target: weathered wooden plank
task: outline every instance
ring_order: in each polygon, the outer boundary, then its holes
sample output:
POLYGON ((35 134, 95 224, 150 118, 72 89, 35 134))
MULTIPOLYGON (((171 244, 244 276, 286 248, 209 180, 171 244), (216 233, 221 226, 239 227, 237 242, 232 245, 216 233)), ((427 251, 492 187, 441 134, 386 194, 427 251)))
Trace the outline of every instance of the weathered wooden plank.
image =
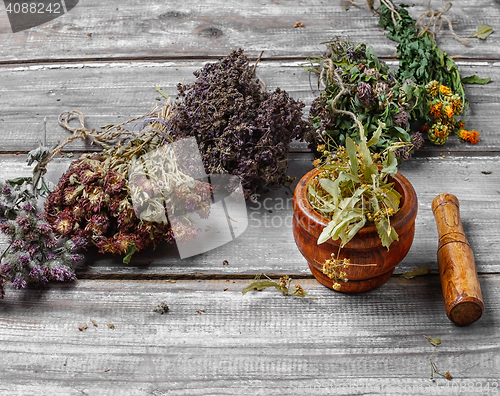
MULTIPOLYGON (((57 124, 59 113, 77 108, 85 114, 88 129, 97 128, 110 123, 119 123, 136 116, 149 112, 160 96, 153 87, 160 86, 170 95, 175 96, 177 92, 176 85, 184 79, 186 83, 194 81, 193 71, 203 68, 204 62, 177 62, 130 62, 64 63, 40 65, 0 67, 0 133, 2 137, 0 144, 0 152, 25 152, 36 147, 42 135, 43 119, 47 116, 47 138, 49 145, 65 138, 70 134, 57 124)), ((471 105, 467 117, 467 127, 480 131, 482 141, 477 145, 462 144, 453 136, 443 147, 436 147, 429 144, 425 146, 423 155, 445 151, 475 152, 480 151, 497 151, 500 146, 500 136, 497 132, 500 126, 497 114, 500 108, 500 99, 498 85, 500 78, 500 62, 460 62, 460 69, 464 76, 476 74, 483 77, 491 77, 493 81, 484 86, 467 85, 466 90, 471 105)), ((280 86, 293 97, 306 103, 303 117, 307 117, 312 100, 319 95, 316 80, 301 67, 302 62, 263 62, 258 64, 257 73, 271 91, 280 86)), ((76 141, 67 150, 92 150, 91 145, 76 141)), ((292 149, 306 152, 307 144, 295 143, 292 149)))
MULTIPOLYGON (((134 1, 114 1, 102 2, 92 0, 81 2, 70 12, 48 23, 13 34, 9 25, 4 5, 0 5, 0 59, 4 62, 34 61, 59 59, 76 60, 80 59, 139 58, 219 57, 238 47, 245 48, 255 59, 262 50, 266 50, 266 56, 276 58, 306 56, 320 47, 320 43, 337 36, 349 36, 351 40, 371 44, 381 56, 393 56, 396 45, 385 37, 385 33, 378 25, 378 17, 372 14, 366 6, 360 7, 349 6, 348 1, 329 2, 310 0, 306 3, 300 0, 270 1, 248 0, 236 7, 233 2, 225 0, 211 0, 207 1, 187 0, 180 4, 151 0, 138 6, 134 1), (295 22, 303 22, 304 28, 294 28, 295 22)), ((453 7, 446 15, 455 23, 454 29, 459 36, 467 38, 483 23, 495 27, 500 16, 500 10, 493 0, 464 0, 454 3, 453 7)), ((472 38, 466 47, 454 39, 445 25, 437 38, 441 47, 452 55, 470 59, 500 58, 499 36, 495 33, 484 42, 472 38)), ((410 10, 411 15, 416 19, 427 10, 427 0, 418 0, 410 10)), ((441 9, 442 5, 437 1, 433 1, 433 8, 441 9)))
POLYGON ((175 283, 128 281, 78 281, 71 285, 54 284, 43 290, 18 291, 9 289, 4 300, 0 301, 0 393, 6 394, 54 394, 74 395, 83 393, 117 395, 260 395, 276 393, 287 395, 399 395, 405 393, 416 395, 450 395, 467 386, 481 387, 481 394, 495 394, 500 377, 499 329, 497 325, 500 314, 500 275, 484 275, 480 277, 486 308, 483 317, 470 326, 462 328, 453 325, 445 315, 438 276, 427 276, 409 281, 393 277, 379 289, 360 295, 344 295, 323 287, 314 280, 300 280, 301 285, 318 300, 285 297, 274 290, 241 294, 248 281, 179 281, 175 283), (430 382, 430 358, 434 348, 423 335, 443 339, 432 359, 442 373, 449 371, 453 377, 451 383, 435 374, 435 382, 430 382), (162 301, 171 308, 164 316, 151 311, 162 301), (86 322, 88 329, 78 331, 86 322), (113 323, 113 330, 105 323, 113 323))
MULTIPOLYGON (((296 247, 292 232, 292 191, 283 188, 260 196, 257 203, 247 202, 249 221, 248 229, 234 241, 201 255, 181 260, 175 246, 163 245, 154 250, 135 255, 130 265, 123 265, 119 257, 110 257, 89 253, 86 266, 78 271, 79 278, 128 278, 132 279, 153 278, 181 278, 195 275, 224 277, 251 276, 259 272, 279 274, 296 274, 302 276, 310 276, 308 265, 296 247), (230 265, 222 265, 225 259, 230 265)), ((415 158, 403 164, 399 170, 413 183, 420 204, 416 222, 416 233, 412 248, 406 257, 396 269, 396 274, 424 266, 430 266, 437 273, 437 230, 431 208, 432 201, 439 193, 450 193, 456 195, 461 205, 461 216, 465 232, 473 249, 478 271, 488 273, 500 271, 500 267, 497 258, 500 254, 498 231, 500 227, 499 173, 500 157, 469 157, 452 155, 445 158, 415 158)), ((0 167, 3 179, 30 174, 29 168, 23 163, 22 156, 5 156, 0 156, 0 167)), ((290 160, 290 175, 298 179, 312 168, 310 154, 294 154, 290 160)), ((71 161, 67 158, 54 160, 49 166, 47 178, 55 183, 71 161)))

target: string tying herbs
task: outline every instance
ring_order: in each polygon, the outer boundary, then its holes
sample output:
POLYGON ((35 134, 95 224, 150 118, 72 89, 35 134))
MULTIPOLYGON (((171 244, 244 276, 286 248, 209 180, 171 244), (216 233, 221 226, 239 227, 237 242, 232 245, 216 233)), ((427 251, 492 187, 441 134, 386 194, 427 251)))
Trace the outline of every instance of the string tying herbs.
MULTIPOLYGON (((144 119, 142 131, 126 143, 112 146, 105 145, 104 151, 84 154, 71 164, 47 199, 45 206, 45 213, 47 220, 57 234, 70 239, 80 238, 97 247, 100 253, 124 254, 123 263, 129 263, 133 254, 151 245, 155 247, 162 241, 173 243, 186 241, 196 236, 197 232, 188 214, 195 211, 202 217, 208 217, 210 207, 207 203, 211 193, 210 184, 194 180, 179 168, 176 154, 170 144, 174 142, 170 123, 171 109, 169 101, 162 109, 157 108, 143 116, 128 121, 144 119), (168 221, 166 212, 176 213, 175 219, 168 221)), ((102 134, 97 135, 99 142, 122 137, 122 124, 110 127, 102 134)), ((81 127, 74 129, 74 134, 85 133, 83 115, 77 113, 81 127)))
POLYGON ((422 36, 427 32, 429 32, 435 40, 437 33, 442 29, 443 21, 447 23, 451 33, 455 39, 465 45, 470 43, 466 39, 460 38, 455 32, 453 28, 451 20, 444 14, 450 10, 452 6, 451 2, 445 4, 443 0, 441 1, 443 8, 439 11, 431 9, 431 0, 429 0, 428 5, 428 11, 422 14, 417 21, 415 25, 416 27, 420 27, 421 29, 418 34, 418 38, 422 36))

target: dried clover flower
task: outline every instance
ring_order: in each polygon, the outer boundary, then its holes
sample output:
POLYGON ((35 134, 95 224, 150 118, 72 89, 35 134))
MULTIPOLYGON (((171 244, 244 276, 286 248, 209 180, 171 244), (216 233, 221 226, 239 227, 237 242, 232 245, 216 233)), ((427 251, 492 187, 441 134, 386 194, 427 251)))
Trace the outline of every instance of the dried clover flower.
POLYGON ((197 235, 189 219, 189 212, 196 211, 206 217, 211 209, 206 207, 207 198, 211 193, 210 186, 205 183, 195 180, 177 170, 174 156, 167 156, 162 134, 157 131, 149 131, 130 141, 126 145, 109 148, 100 153, 92 153, 84 154, 71 164, 68 170, 60 179, 56 187, 48 197, 45 204, 45 217, 54 231, 75 241, 83 241, 98 248, 99 252, 126 255, 123 261, 128 262, 133 253, 142 250, 151 245, 155 246, 163 241, 174 243, 174 229, 180 231, 181 236, 178 240, 187 240, 197 235), (175 222, 169 222, 165 215, 166 211, 186 212, 185 216, 178 216, 175 222), (162 194, 165 189, 176 192, 172 194, 162 194))

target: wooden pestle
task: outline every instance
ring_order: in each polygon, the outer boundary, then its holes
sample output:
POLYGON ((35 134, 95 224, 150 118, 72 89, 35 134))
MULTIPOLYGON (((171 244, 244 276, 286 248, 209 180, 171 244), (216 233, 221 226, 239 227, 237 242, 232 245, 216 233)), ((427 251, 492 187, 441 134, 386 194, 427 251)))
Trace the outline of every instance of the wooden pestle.
POLYGON ((459 211, 459 201, 453 194, 441 194, 432 201, 432 209, 437 225, 439 240, 437 256, 446 313, 450 320, 461 327, 472 323, 481 317, 484 310, 484 305, 472 249, 464 233, 459 211))

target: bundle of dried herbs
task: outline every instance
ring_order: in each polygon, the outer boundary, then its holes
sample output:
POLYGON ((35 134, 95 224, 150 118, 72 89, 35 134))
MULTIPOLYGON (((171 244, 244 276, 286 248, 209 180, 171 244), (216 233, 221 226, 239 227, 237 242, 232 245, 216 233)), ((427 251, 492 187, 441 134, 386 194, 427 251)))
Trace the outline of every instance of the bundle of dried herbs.
MULTIPOLYGON (((353 123, 354 115, 363 123, 367 138, 376 129, 379 121, 384 122, 387 128, 373 151, 381 152, 393 141, 411 142, 416 150, 424 143, 422 133, 426 133, 431 143, 438 145, 443 144, 451 133, 456 133, 460 140, 476 143, 480 140, 478 131, 465 131, 463 122, 468 106, 464 86, 464 82, 487 83, 490 79, 462 78, 455 61, 436 44, 435 32, 430 28, 433 24, 439 27, 442 21, 432 21, 439 13, 427 12, 417 21, 410 16, 405 5, 395 6, 391 0, 384 0, 376 11, 368 1, 369 8, 380 15, 379 24, 388 31, 387 37, 398 43, 397 55, 400 60, 398 69, 392 74, 386 65, 378 60, 371 47, 367 48, 362 44, 357 45, 337 39, 326 43, 327 49, 323 56, 310 58, 311 64, 308 69, 318 75, 319 81, 324 87, 324 92, 314 101, 310 111, 310 118, 316 133, 313 137, 313 144, 344 145, 347 135, 359 142, 358 127, 353 123), (437 97, 428 88, 436 82, 444 95, 449 107, 443 106, 443 114, 436 114, 437 97), (431 19, 426 26, 422 21, 427 17, 431 19), (461 122, 455 118, 463 114, 461 122)), ((396 152, 399 159, 405 160, 410 157, 411 151, 396 152)), ((461 41, 456 34, 452 31, 453 35, 461 41)), ((439 18, 448 19, 440 14, 439 18)))
POLYGON ((164 118, 157 116, 146 120, 146 126, 142 134, 126 143, 107 148, 101 152, 84 154, 74 161, 48 197, 45 204, 45 215, 48 222, 57 234, 72 239, 83 240, 99 249, 99 253, 125 254, 124 262, 129 263, 132 254, 151 245, 155 246, 162 241, 174 243, 174 232, 178 243, 196 237, 196 231, 189 217, 189 212, 197 211, 202 217, 207 217, 210 209, 207 203, 211 193, 210 184, 195 180, 178 169, 177 158, 168 144, 173 139, 164 133, 169 124, 164 118), (165 212, 176 214, 175 220, 169 221, 166 217, 165 212))
POLYGON ((459 95, 466 109, 467 105, 464 87, 461 76, 455 62, 446 52, 439 48, 433 35, 430 31, 422 31, 416 25, 417 21, 410 16, 406 5, 394 6, 391 1, 392 9, 383 4, 376 10, 380 16, 379 24, 388 32, 387 37, 398 43, 396 50, 400 65, 394 75, 400 82, 410 78, 415 84, 423 86, 433 80, 437 80, 441 84, 448 86, 454 92, 459 95), (397 12, 395 18, 393 9, 397 12))
POLYGON ((469 105, 465 93, 464 82, 481 83, 487 83, 490 79, 468 78, 462 77, 454 60, 436 44, 435 35, 427 26, 421 27, 419 21, 414 20, 409 14, 406 5, 395 6, 388 0, 376 10, 380 16, 379 24, 388 31, 387 37, 397 42, 397 55, 400 61, 395 76, 399 81, 410 80, 419 87, 415 94, 418 99, 410 114, 410 121, 418 121, 421 125, 421 131, 428 134, 429 139, 433 144, 440 145, 446 141, 451 133, 456 133, 461 140, 475 144, 480 140, 478 131, 465 131, 463 121, 469 105), (463 114, 462 120, 458 121, 453 117, 463 114))
MULTIPOLYGON (((410 126, 409 111, 414 107, 417 89, 411 80, 399 82, 393 75, 386 64, 378 59, 372 48, 360 43, 356 45, 348 41, 336 39, 326 43, 327 49, 323 56, 310 58, 310 64, 305 68, 319 77, 318 83, 324 87, 324 91, 313 101, 310 111, 310 119, 315 132, 314 141, 318 144, 325 144, 328 150, 332 150, 336 147, 345 145, 348 137, 358 142, 361 138, 361 127, 366 138, 371 138, 380 125, 384 125, 377 143, 372 145, 371 150, 382 153, 394 142, 412 143, 415 148, 421 147, 422 139, 420 132, 412 132, 410 126)), ((396 153, 403 159, 407 159, 410 154, 409 150, 396 153)))
POLYGON ((202 69, 193 73, 197 78, 193 84, 178 85, 179 100, 175 104, 171 121, 177 137, 185 137, 194 136, 198 143, 207 174, 225 173, 239 176, 247 198, 263 186, 283 185, 286 180, 287 162, 290 142, 294 139, 303 139, 307 129, 307 124, 302 118, 303 103, 296 101, 279 88, 272 93, 268 93, 257 80, 247 58, 241 49, 232 53, 218 62, 206 64, 202 69))
MULTIPOLYGON (((37 283, 45 284, 52 280, 58 281, 69 282, 76 280, 73 267, 76 263, 80 262, 84 257, 76 251, 86 247, 85 241, 78 238, 72 241, 60 241, 53 232, 51 227, 44 219, 44 214, 38 210, 37 201, 48 190, 43 179, 36 178, 35 183, 32 177, 22 177, 0 183, 0 231, 8 236, 8 246, 0 256, 0 298, 4 298, 4 286, 7 281, 11 281, 15 289, 23 289, 29 284, 37 283)), ((42 146, 28 154, 28 163, 46 156, 49 150, 42 146)))

